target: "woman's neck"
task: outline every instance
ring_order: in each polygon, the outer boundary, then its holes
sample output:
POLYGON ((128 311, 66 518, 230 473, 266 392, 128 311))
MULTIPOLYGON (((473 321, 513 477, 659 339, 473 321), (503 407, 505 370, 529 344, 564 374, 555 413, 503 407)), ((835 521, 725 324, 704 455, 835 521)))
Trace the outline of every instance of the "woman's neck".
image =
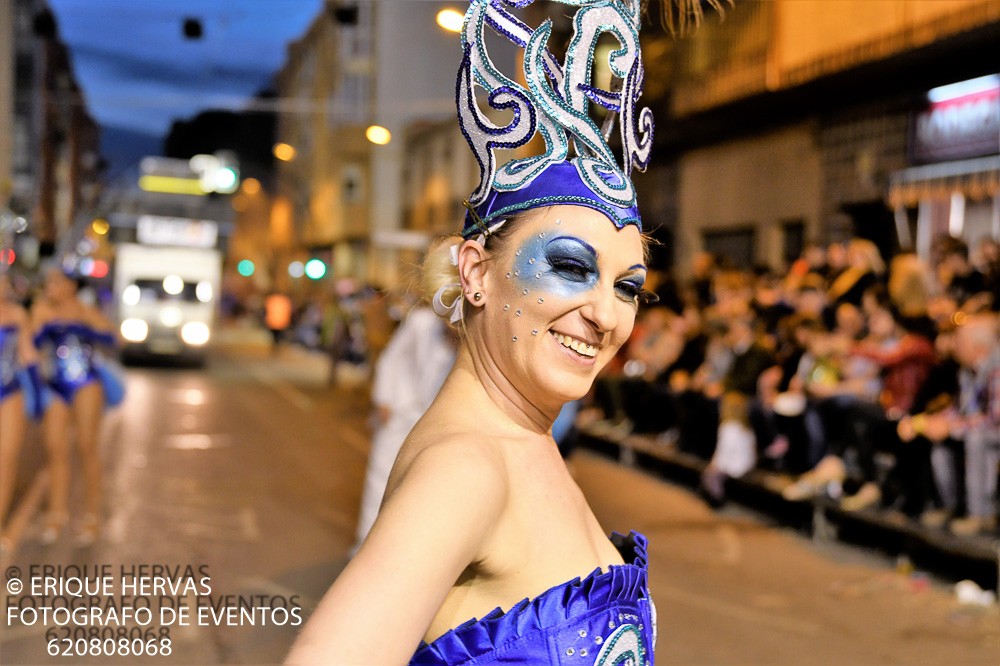
POLYGON ((454 369, 447 383, 454 383, 454 388, 459 390, 465 403, 491 404, 495 409, 489 412, 499 415, 513 430, 522 431, 535 435, 548 433, 558 412, 551 414, 535 405, 522 394, 503 374, 492 359, 484 354, 475 354, 467 344, 461 344, 454 369))

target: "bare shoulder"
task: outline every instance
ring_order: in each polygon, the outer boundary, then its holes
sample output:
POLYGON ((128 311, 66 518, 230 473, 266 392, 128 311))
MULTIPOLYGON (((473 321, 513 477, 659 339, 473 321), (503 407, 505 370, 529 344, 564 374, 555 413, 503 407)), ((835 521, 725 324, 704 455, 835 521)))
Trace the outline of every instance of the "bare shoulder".
POLYGON ((507 475, 503 458, 498 449, 493 443, 471 433, 454 432, 446 434, 434 434, 418 425, 407 439, 401 450, 389 482, 386 494, 388 500, 402 484, 428 483, 450 487, 457 494, 472 491, 480 502, 490 505, 499 506, 505 501, 507 492, 507 475))

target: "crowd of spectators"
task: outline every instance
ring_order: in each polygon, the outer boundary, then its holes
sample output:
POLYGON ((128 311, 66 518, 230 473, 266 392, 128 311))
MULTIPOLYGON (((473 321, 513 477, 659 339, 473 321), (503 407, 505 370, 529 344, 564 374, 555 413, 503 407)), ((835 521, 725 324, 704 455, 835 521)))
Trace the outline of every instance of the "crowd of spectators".
POLYGON ((943 236, 935 243, 929 265, 914 254, 897 254, 887 264, 872 241, 857 238, 825 247, 811 246, 784 272, 731 270, 705 253, 695 258, 691 278, 683 283, 662 275, 658 287, 659 303, 640 312, 631 341, 598 380, 589 399, 591 430, 611 435, 647 433, 705 462, 701 491, 712 503, 724 501, 725 481, 759 467, 789 477, 782 493, 789 501, 827 495, 849 511, 881 508, 962 535, 995 533, 997 529, 997 481, 1000 470, 1000 348, 997 313, 1000 308, 1000 245, 988 238, 978 243, 973 253, 961 239, 943 236))

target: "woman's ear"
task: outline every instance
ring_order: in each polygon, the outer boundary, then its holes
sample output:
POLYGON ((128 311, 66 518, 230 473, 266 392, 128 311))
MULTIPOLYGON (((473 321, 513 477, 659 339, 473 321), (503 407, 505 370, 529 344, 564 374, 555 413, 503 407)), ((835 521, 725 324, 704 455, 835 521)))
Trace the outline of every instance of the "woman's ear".
POLYGON ((487 271, 489 253, 481 243, 475 240, 465 240, 458 249, 458 269, 463 291, 462 297, 474 306, 480 306, 485 304, 488 292, 487 271))

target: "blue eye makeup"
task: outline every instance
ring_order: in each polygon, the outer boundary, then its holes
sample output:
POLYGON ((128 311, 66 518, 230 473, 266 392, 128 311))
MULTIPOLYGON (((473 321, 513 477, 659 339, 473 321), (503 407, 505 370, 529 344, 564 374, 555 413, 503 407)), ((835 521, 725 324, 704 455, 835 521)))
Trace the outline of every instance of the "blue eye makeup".
MULTIPOLYGON (((526 241, 515 255, 514 270, 518 287, 529 291, 538 290, 564 297, 571 297, 588 291, 595 287, 600 278, 597 251, 587 242, 574 236, 566 235, 554 236, 557 231, 553 230, 543 236, 533 236, 526 241)), ((630 302, 639 302, 645 280, 643 273, 625 275, 615 283, 616 294, 623 300, 630 302)), ((640 263, 627 270, 646 269, 640 263)))
POLYGON ((594 287, 600 276, 597 264, 597 253, 592 246, 580 239, 572 236, 560 236, 550 237, 554 232, 550 232, 542 236, 533 236, 524 243, 515 259, 515 274, 518 278, 518 286, 531 290, 538 290, 564 297, 569 297, 588 291, 594 287))

